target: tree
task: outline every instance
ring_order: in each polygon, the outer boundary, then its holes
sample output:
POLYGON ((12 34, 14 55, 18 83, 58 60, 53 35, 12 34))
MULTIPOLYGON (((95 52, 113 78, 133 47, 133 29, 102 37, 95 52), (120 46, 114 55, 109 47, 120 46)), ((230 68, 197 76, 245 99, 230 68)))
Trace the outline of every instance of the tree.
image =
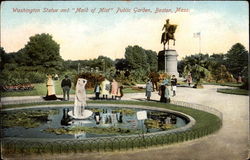
MULTIPOLYGON (((102 66, 97 66, 100 67, 102 70, 107 71, 114 67, 115 65, 114 61, 108 57, 104 56, 98 56, 97 61, 98 59, 98 63, 102 66)), ((96 65, 95 67, 97 67, 96 65)))
POLYGON ((155 51, 149 50, 145 50, 145 53, 147 57, 147 62, 149 65, 151 73, 152 72, 156 72, 157 70, 158 64, 157 57, 157 53, 155 51))
POLYGON ((5 57, 6 57, 6 53, 3 47, 0 47, 0 71, 2 71, 4 67, 5 57))
POLYGON ((24 48, 22 49, 21 49, 16 53, 16 57, 18 58, 15 59, 16 63, 17 63, 21 66, 27 66, 27 62, 28 63, 30 59, 28 55, 24 52, 24 48))
POLYGON ((214 62, 218 64, 219 65, 225 65, 225 54, 219 53, 221 54, 214 54, 216 53, 212 54, 209 58, 209 60, 214 62))
POLYGON ((116 59, 115 62, 115 66, 117 70, 125 70, 129 69, 130 70, 129 64, 127 60, 123 58, 121 59, 116 59))
POLYGON ((4 49, 5 48, 0 47, 0 61, 1 59, 0 63, 1 61, 0 66, 0 67, 1 72, 4 68, 5 64, 16 63, 17 63, 16 60, 17 59, 18 59, 15 52, 10 53, 6 53, 4 49))
POLYGON ((187 76, 192 69, 192 67, 196 66, 197 65, 198 65, 204 68, 208 69, 209 64, 210 66, 209 55, 207 54, 203 54, 199 53, 201 54, 190 55, 192 56, 187 56, 180 62, 178 63, 182 65, 179 67, 183 67, 184 68, 180 68, 178 69, 183 71, 183 76, 187 76))
MULTIPOLYGON (((125 50, 125 57, 128 62, 128 65, 131 70, 131 78, 135 81, 139 82, 140 81, 144 81, 150 70, 150 65, 148 62, 148 58, 146 52, 143 48, 136 45, 134 46, 128 46, 125 50)), ((148 53, 150 54, 149 51, 148 53)))
POLYGON ((233 82, 234 80, 233 78, 226 68, 225 65, 219 65, 211 71, 213 79, 215 79, 216 82, 233 82))
POLYGON ((236 44, 232 46, 230 50, 229 50, 225 56, 226 58, 226 64, 228 71, 232 73, 235 78, 237 78, 240 74, 242 77, 242 72, 248 68, 248 52, 242 44, 238 43, 236 43, 236 44))
POLYGON ((125 57, 131 67, 131 69, 135 69, 134 70, 138 69, 143 68, 144 71, 148 71, 149 69, 149 64, 147 62, 147 55, 145 54, 145 50, 142 48, 136 45, 135 46, 131 47, 133 46, 128 46, 125 50, 125 57))
POLYGON ((180 60, 179 62, 178 60, 177 68, 178 72, 180 75, 180 77, 183 77, 184 69, 184 68, 186 64, 185 64, 184 60, 180 60))
MULTIPOLYGON (((200 67, 196 67, 197 70, 208 73, 208 75, 204 77, 208 81, 214 81, 222 83, 225 82, 234 82, 236 81, 233 77, 229 70, 226 66, 228 66, 228 63, 230 63, 226 57, 226 54, 213 54, 210 56, 207 54, 197 54, 195 55, 187 56, 182 60, 179 62, 178 63, 178 71, 181 71, 182 74, 185 75, 189 74, 194 69, 193 66, 197 65, 201 66, 200 67), (199 68, 202 67, 203 67, 203 69, 199 68)), ((244 74, 247 69, 243 69, 241 72, 244 78, 244 74)), ((197 73, 196 71, 194 72, 194 71, 192 72, 197 73)))
POLYGON ((192 75, 192 77, 196 80, 195 87, 197 87, 201 85, 203 79, 204 79, 210 76, 210 72, 204 67, 198 64, 195 65, 191 67, 191 71, 190 71, 192 75))
POLYGON ((181 63, 183 67, 183 75, 186 76, 190 73, 195 81, 195 85, 196 87, 200 85, 201 85, 202 80, 206 78, 210 77, 210 71, 207 69, 210 67, 207 67, 211 64, 209 60, 209 55, 207 54, 194 54, 196 55, 187 56, 183 59, 181 63))
POLYGON ((115 62, 116 69, 122 70, 131 69, 137 69, 141 67, 145 67, 146 65, 146 69, 149 69, 149 71, 154 72, 156 72, 158 63, 157 60, 157 54, 155 51, 149 50, 145 50, 142 48, 138 46, 134 46, 134 47, 129 46, 126 48, 125 57, 127 59, 116 59, 115 62), (139 52, 135 53, 135 51, 137 47, 139 52), (141 56, 143 57, 140 57, 141 56), (148 64, 145 64, 146 63, 148 64))
POLYGON ((31 37, 29 41, 25 46, 22 52, 24 54, 27 56, 26 63, 26 65, 31 66, 31 67, 36 66, 34 69, 37 71, 37 68, 41 68, 40 72, 49 73, 53 73, 57 72, 61 69, 62 65, 62 59, 59 53, 60 45, 54 41, 51 35, 43 33, 41 34, 37 34, 31 37))

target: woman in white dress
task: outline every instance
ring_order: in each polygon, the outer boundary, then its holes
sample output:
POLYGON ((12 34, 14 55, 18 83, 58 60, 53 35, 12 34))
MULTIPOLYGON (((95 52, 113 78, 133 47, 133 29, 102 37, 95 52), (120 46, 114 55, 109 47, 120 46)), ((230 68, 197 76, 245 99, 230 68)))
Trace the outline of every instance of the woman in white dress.
POLYGON ((56 100, 57 98, 55 94, 55 89, 53 80, 51 75, 47 75, 48 79, 46 84, 47 90, 47 95, 44 97, 42 97, 46 100, 56 100))

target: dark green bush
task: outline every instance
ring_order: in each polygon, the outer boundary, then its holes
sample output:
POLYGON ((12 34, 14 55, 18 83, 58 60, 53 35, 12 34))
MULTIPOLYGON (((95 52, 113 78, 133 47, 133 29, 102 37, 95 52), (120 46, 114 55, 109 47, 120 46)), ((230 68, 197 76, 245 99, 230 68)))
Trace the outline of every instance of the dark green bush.
POLYGON ((45 82, 46 78, 46 75, 43 74, 38 72, 34 72, 16 71, 10 71, 4 70, 1 74, 0 78, 1 80, 0 84, 3 85, 7 86, 14 85, 26 84, 33 83, 41 83, 45 82))
POLYGON ((31 83, 41 83, 45 82, 46 78, 46 75, 42 73, 36 72, 29 72, 25 74, 25 76, 29 81, 31 83))
POLYGON ((145 82, 147 79, 148 78, 147 73, 145 70, 141 69, 135 69, 137 70, 132 70, 131 72, 131 76, 130 76, 133 82, 145 82))
POLYGON ((87 85, 86 83, 86 88, 94 88, 94 87, 97 82, 100 83, 106 78, 102 75, 98 73, 94 73, 86 72, 85 73, 81 73, 76 76, 74 80, 74 86, 76 86, 77 79, 79 78, 83 78, 88 80, 87 85))

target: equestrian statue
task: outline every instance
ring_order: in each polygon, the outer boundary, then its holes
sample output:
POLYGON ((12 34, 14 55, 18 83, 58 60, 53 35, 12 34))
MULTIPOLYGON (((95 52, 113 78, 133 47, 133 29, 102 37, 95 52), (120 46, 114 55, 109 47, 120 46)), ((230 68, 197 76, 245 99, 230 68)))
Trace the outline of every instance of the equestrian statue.
POLYGON ((169 19, 167 19, 166 22, 163 27, 163 28, 161 29, 165 31, 162 33, 161 39, 161 43, 165 44, 164 45, 164 51, 165 49, 166 42, 168 45, 168 50, 169 48, 169 41, 171 38, 174 42, 173 41, 173 45, 175 45, 175 39, 174 34, 176 30, 177 26, 178 25, 173 24, 169 24, 169 19))

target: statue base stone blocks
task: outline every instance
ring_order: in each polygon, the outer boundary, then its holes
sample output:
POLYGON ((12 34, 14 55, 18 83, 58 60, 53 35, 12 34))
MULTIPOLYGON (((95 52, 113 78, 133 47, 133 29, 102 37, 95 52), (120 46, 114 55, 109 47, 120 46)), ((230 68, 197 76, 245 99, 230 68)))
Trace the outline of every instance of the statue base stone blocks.
POLYGON ((176 75, 174 76, 179 77, 179 74, 177 70, 177 58, 178 54, 177 54, 176 50, 168 49, 167 50, 163 50, 158 53, 158 71, 163 71, 163 72, 168 74, 172 76, 172 75, 176 75))

